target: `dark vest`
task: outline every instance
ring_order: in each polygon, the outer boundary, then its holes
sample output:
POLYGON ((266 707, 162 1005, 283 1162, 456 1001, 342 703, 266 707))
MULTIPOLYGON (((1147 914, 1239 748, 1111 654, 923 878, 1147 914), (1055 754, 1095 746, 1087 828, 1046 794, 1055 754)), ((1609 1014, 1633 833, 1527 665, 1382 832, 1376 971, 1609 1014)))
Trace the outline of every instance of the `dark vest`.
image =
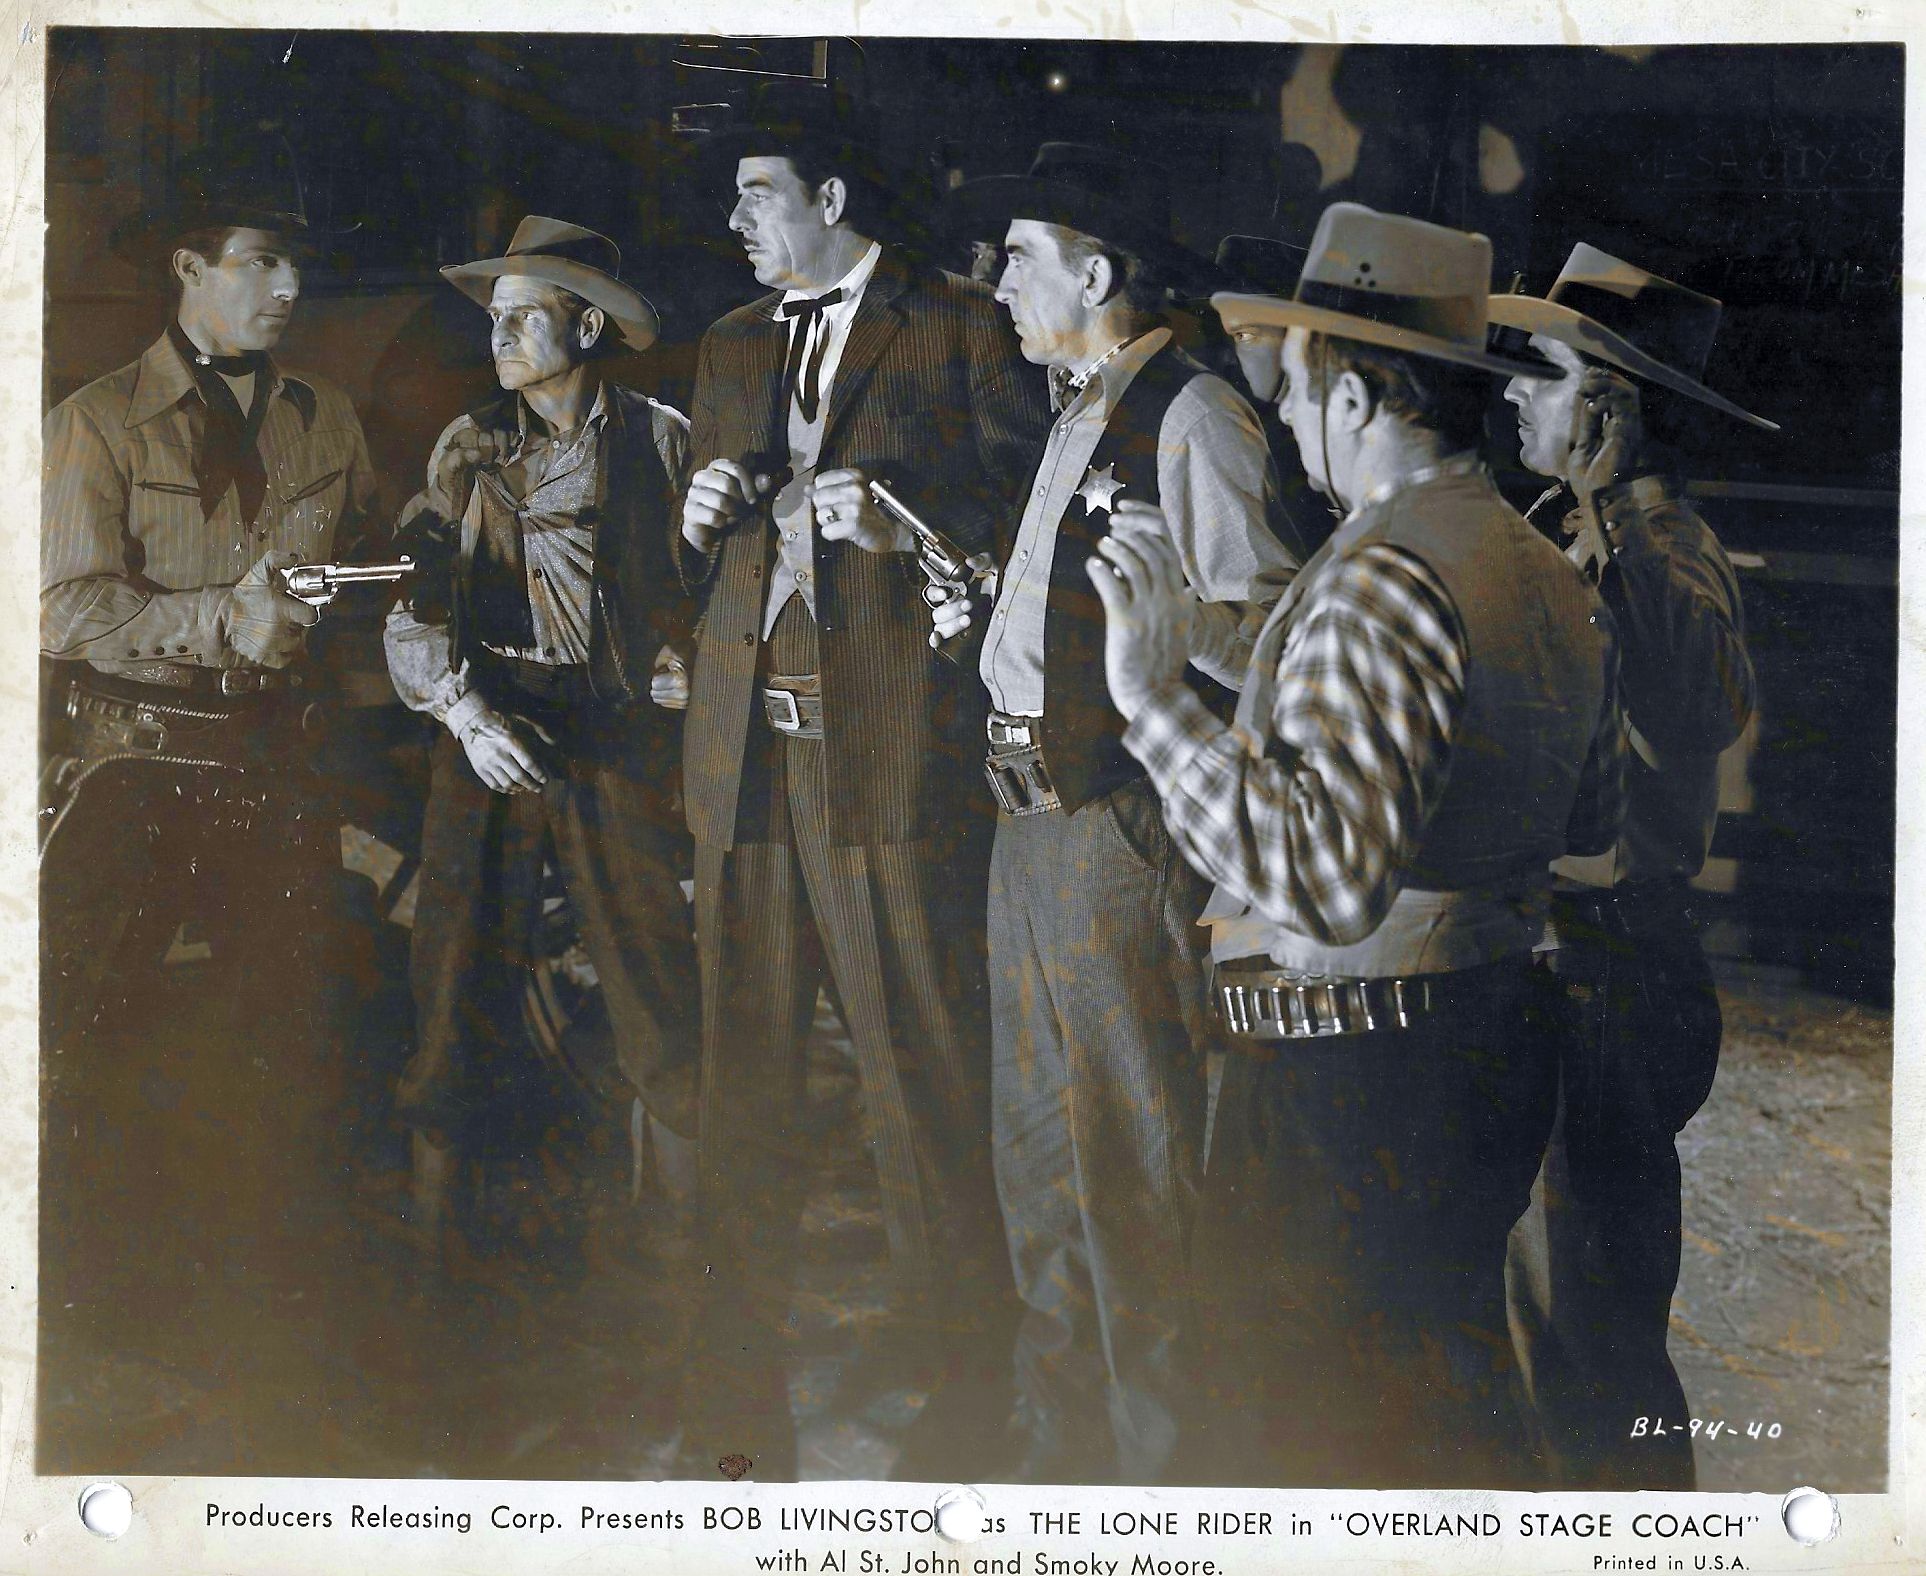
MULTIPOLYGON (((590 683, 599 699, 616 706, 647 703, 654 654, 666 643, 686 637, 691 624, 690 605, 671 555, 671 538, 679 519, 677 496, 655 443, 650 403, 639 393, 608 383, 594 510, 595 545, 591 581, 590 683)), ((473 593, 477 541, 463 528, 455 574, 452 616, 453 661, 458 667, 488 636, 485 609, 477 609, 473 593)), ((515 396, 507 393, 480 405, 470 416, 483 428, 508 429, 516 423, 515 396)))
MULTIPOLYGON (((1045 714, 1042 725, 1042 757, 1067 814, 1144 774, 1144 769, 1122 744, 1125 722, 1110 699, 1104 665, 1105 613, 1085 565, 1108 530, 1109 513, 1087 510, 1082 499, 1073 497, 1060 520, 1052 561, 1044 640, 1045 714)), ((1088 464, 1098 474, 1108 468, 1124 490, 1116 496, 1158 505, 1158 444, 1166 413, 1179 392, 1208 370, 1169 344, 1139 368, 1113 411, 1088 464)), ((1236 696, 1193 668, 1186 668, 1185 678, 1220 716, 1228 716, 1236 696)))

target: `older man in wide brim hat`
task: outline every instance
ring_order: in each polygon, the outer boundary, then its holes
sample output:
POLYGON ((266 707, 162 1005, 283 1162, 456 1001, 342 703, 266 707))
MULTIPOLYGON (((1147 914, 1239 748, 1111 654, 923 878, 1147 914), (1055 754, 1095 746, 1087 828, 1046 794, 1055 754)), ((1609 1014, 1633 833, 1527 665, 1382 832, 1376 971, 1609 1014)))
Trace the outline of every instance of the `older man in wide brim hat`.
MULTIPOLYGON (((1193 923, 1206 891, 1168 839, 1154 789, 1119 741, 1125 725, 1102 684, 1103 617, 1084 566, 1102 532, 1134 511, 1158 511, 1197 601, 1186 678, 1226 713, 1258 629, 1299 561, 1283 543, 1276 477, 1257 416, 1234 387, 1176 348, 1165 311, 1173 284, 1195 288, 1211 267, 1173 237, 1168 173, 1113 148, 1046 143, 1025 175, 990 176, 959 188, 953 210, 970 233, 1000 236, 1008 259, 998 286, 1026 358, 1050 369, 1061 410, 1033 475, 977 665, 991 702, 983 765, 999 806, 990 882, 993 1133, 1006 1232, 1026 1308, 1015 1349, 1027 1436, 1020 1474, 1037 1481, 1163 1481, 1180 1455, 1190 1309, 1184 1255, 1201 1164, 1207 1088, 1201 933, 1193 923)), ((968 604, 938 610, 945 634, 968 604)))
POLYGON ((518 1018, 513 995, 541 917, 544 846, 551 848, 608 1009, 618 1059, 644 1106, 659 1168, 672 1190, 693 1164, 698 1013, 692 934, 679 885, 687 854, 672 811, 679 760, 678 720, 651 698, 670 695, 666 671, 693 620, 668 549, 688 460, 687 423, 679 412, 604 375, 600 358, 616 341, 645 350, 659 333, 655 309, 622 275, 616 243, 577 224, 529 215, 501 255, 443 269, 444 276, 490 314, 494 368, 503 392, 448 426, 428 463, 428 488, 403 511, 402 534, 425 545, 422 584, 389 615, 386 637, 390 674, 403 701, 440 721, 423 836, 422 883, 411 948, 418 1048, 400 1083, 399 1110, 414 1131, 416 1223, 432 1261, 441 1251, 451 1181, 498 1111, 491 1036, 518 1018))
POLYGON ((1325 211, 1292 296, 1227 291, 1212 298, 1224 322, 1282 325, 1280 410, 1314 483, 1346 511, 1340 526, 1294 581, 1261 635, 1228 728, 1176 682, 1190 611, 1176 556, 1162 533, 1120 521, 1091 562, 1107 616, 1107 682, 1129 725, 1122 739, 1160 792, 1172 839, 1216 888, 1207 906, 1216 1010, 1231 1041, 1195 1251, 1206 1311, 1205 1480, 1364 1486, 1516 1486, 1530 1480, 1526 1443, 1511 1394, 1502 1282, 1507 1232, 1525 1208, 1552 1114, 1554 1074, 1527 1032, 1527 983, 1554 856, 1608 844, 1616 825, 1620 752, 1609 625, 1585 579, 1501 498, 1479 455, 1492 375, 1556 377, 1549 365, 1486 350, 1490 249, 1485 238, 1345 203, 1325 211))
POLYGON ((1539 504, 1567 503, 1561 538, 1613 613, 1622 644, 1620 688, 1634 751, 1624 830, 1607 854, 1559 862, 1548 958, 1569 1002, 1558 1033, 1564 1099, 1531 1210, 1515 1231, 1509 1275, 1513 1331, 1544 1452, 1561 1488, 1690 1489, 1695 1481, 1691 1436, 1649 1429, 1636 1437, 1626 1419, 1688 1416, 1687 1399, 1666 1347, 1681 1250, 1681 1173, 1674 1137, 1709 1094, 1722 1037, 1718 997, 1700 946, 1689 885, 1705 862, 1718 812, 1719 755, 1743 734, 1755 702, 1739 584, 1727 555, 1677 479, 1684 457, 1700 458, 1719 425, 1778 430, 1704 382, 1722 310, 1718 300, 1579 242, 1546 297, 1498 296, 1491 316, 1567 372, 1559 383, 1514 383, 1523 463, 1555 483, 1539 504))

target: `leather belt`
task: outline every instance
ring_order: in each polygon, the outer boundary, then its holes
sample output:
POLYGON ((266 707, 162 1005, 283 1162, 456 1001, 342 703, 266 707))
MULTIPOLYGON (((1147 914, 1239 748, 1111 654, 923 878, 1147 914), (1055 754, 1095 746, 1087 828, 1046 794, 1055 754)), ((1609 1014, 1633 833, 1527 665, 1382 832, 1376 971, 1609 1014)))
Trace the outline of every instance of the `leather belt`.
POLYGON ((1237 1037, 1258 1040, 1288 1040, 1328 1038, 1407 1029, 1422 1021, 1438 1021, 1485 1002, 1511 977, 1522 978, 1529 961, 1521 957, 1460 971, 1396 977, 1344 978, 1301 976, 1268 964, 1268 960, 1241 960, 1215 967, 1211 992, 1227 1031, 1237 1037))
POLYGON ((1026 816, 1060 809, 1061 800, 1051 781, 1037 740, 1039 719, 991 711, 988 721, 989 750, 985 762, 985 774, 1000 809, 1011 816, 1026 816))
POLYGON ((70 723, 67 751, 84 762, 116 758, 145 758, 183 764, 251 769, 266 765, 286 727, 299 725, 292 712, 266 715, 216 703, 205 706, 182 700, 137 700, 96 690, 85 680, 72 683, 65 707, 70 723))
POLYGON ((300 688, 304 679, 298 672, 252 668, 216 669, 162 661, 117 666, 108 676, 126 681, 176 690, 231 697, 287 688, 300 688))
POLYGON ((819 677, 814 675, 802 676, 770 675, 766 686, 761 689, 765 719, 771 729, 792 737, 821 739, 824 735, 824 716, 819 677))

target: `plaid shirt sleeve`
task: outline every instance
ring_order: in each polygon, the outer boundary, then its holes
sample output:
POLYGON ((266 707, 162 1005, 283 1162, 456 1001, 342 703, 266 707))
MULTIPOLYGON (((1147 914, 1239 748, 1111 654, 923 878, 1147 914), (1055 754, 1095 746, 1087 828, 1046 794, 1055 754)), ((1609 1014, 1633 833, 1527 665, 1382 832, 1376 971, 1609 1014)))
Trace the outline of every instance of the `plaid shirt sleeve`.
POLYGON ((1408 856, 1444 784, 1453 731, 1464 704, 1466 645, 1457 614, 1435 574, 1403 549, 1374 543, 1334 567, 1295 613, 1281 652, 1266 738, 1251 738, 1218 722, 1189 690, 1172 686, 1141 707, 1123 742, 1146 767, 1162 798, 1169 830, 1191 863, 1269 919, 1332 946, 1361 941, 1380 924, 1399 888, 1408 856))

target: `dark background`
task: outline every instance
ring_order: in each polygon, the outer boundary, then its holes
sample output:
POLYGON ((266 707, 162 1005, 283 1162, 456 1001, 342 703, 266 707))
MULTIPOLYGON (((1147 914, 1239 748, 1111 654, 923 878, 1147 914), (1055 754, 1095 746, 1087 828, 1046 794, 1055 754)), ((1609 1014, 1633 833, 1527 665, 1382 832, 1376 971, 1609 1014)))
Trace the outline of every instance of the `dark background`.
MULTIPOLYGON (((138 354, 164 321, 165 299, 105 246, 115 220, 161 195, 180 156, 213 138, 286 135, 300 157, 313 219, 360 227, 309 273, 282 359, 341 381, 359 406, 392 506, 416 489, 433 435, 489 383, 483 314, 436 278, 437 265, 497 252, 525 212, 554 214, 608 232, 624 247, 625 271, 663 310, 664 340, 625 375, 685 407, 696 339, 710 320, 759 291, 724 225, 728 184, 695 157, 699 138, 672 129, 676 108, 740 101, 755 72, 825 74, 869 104, 890 158, 931 190, 980 174, 1022 169, 1042 139, 1105 141, 1154 159, 1171 172, 1179 237, 1207 253, 1227 231, 1263 233, 1303 244, 1328 201, 1350 199, 1484 232, 1493 240, 1498 278, 1543 291, 1580 237, 1724 299, 1728 311, 1707 381, 1786 428, 1763 435, 1708 415, 1698 490, 1741 570, 1763 700, 1755 732, 1728 762, 1725 823, 1707 877, 1723 950, 1794 965, 1822 984, 1876 1000, 1890 992, 1899 416, 1902 48, 1751 46, 1622 50, 641 37, 58 29, 50 36, 45 396, 49 403, 138 354)), ((1507 407, 1496 406, 1499 459, 1515 453, 1507 407)), ((1219 342, 1208 320, 1189 332, 1207 352, 1219 342)), ((1523 499, 1538 488, 1516 472, 1500 478, 1523 499)))

